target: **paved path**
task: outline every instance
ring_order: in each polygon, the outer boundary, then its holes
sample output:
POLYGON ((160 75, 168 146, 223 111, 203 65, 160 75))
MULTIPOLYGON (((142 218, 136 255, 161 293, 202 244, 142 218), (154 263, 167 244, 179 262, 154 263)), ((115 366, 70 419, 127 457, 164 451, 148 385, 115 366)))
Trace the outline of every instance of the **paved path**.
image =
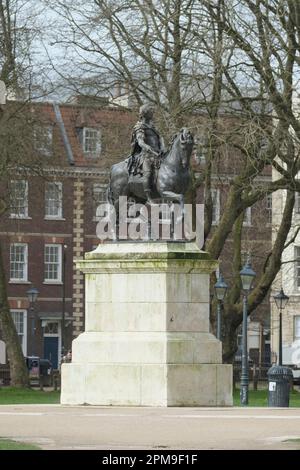
POLYGON ((0 406, 0 436, 38 443, 43 449, 196 449, 300 449, 300 409, 224 408, 121 408, 95 407, 71 407, 56 405, 11 405, 9 406, 0 406), (298 439, 298 442, 283 442, 291 439, 298 439))

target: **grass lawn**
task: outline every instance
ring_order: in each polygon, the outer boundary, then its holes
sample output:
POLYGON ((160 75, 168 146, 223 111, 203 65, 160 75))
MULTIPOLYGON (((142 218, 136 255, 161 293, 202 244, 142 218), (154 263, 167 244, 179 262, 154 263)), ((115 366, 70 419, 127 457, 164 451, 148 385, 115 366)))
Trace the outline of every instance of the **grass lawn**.
POLYGON ((19 404, 58 404, 60 400, 60 391, 44 391, 33 389, 23 389, 8 387, 0 387, 0 405, 19 404))
MULTIPOLYGON (((0 387, 0 405, 19 404, 58 404, 60 401, 60 391, 41 391, 37 389, 21 389, 9 387, 0 387)), ((249 406, 262 407, 267 407, 268 401, 268 389, 262 390, 249 390, 249 406)), ((300 393, 296 391, 292 391, 290 395, 290 407, 300 407, 300 393)), ((240 400, 239 389, 235 389, 233 396, 233 402, 234 406, 240 406, 240 400)))
MULTIPOLYGON (((260 407, 268 407, 268 390, 266 389, 264 390, 259 390, 255 391, 253 390, 249 390, 249 406, 260 407)), ((290 395, 290 400, 289 407, 300 407, 300 393, 293 390, 290 395)), ((234 406, 240 406, 240 390, 236 389, 234 392, 233 399, 234 406)))
POLYGON ((5 450, 40 450, 40 447, 37 446, 32 444, 15 441, 10 439, 0 438, 0 451, 5 450))

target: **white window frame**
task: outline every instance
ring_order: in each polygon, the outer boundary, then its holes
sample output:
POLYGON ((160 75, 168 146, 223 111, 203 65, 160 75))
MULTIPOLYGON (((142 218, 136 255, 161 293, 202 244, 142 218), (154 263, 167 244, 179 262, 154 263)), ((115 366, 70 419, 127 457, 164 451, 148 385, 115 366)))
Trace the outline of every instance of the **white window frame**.
POLYGON ((218 225, 218 224, 220 220, 220 189, 218 188, 212 188, 211 191, 212 202, 213 206, 212 213, 212 225, 218 225), (215 214, 215 218, 214 216, 215 214))
POLYGON ((244 217, 243 226, 250 227, 252 224, 252 207, 250 206, 245 209, 244 217))
POLYGON ((44 247, 44 283, 47 284, 61 284, 62 282, 62 245, 60 244, 45 244, 44 247), (58 248, 58 277, 55 279, 50 279, 46 278, 46 264, 55 264, 53 263, 46 263, 46 258, 45 260, 46 252, 46 248, 48 248, 49 247, 54 247, 58 248))
POLYGON ((294 272, 294 276, 295 282, 294 282, 296 290, 300 290, 300 246, 294 246, 294 257, 295 263, 294 272), (298 269, 299 271, 299 276, 298 273, 298 269), (297 253, 298 250, 298 255, 297 253))
MULTIPOLYGON (((23 219, 29 218, 28 217, 28 181, 26 180, 11 180, 11 198, 12 196, 12 188, 14 184, 15 183, 19 183, 21 182, 25 184, 25 188, 24 195, 21 196, 23 197, 18 198, 23 201, 24 201, 24 214, 14 212, 10 212, 10 218, 23 219)), ((11 205, 13 204, 13 200, 11 200, 11 205)))
POLYGON ((59 220, 63 218, 63 186, 62 182, 50 181, 51 182, 46 182, 45 187, 45 219, 48 220, 59 220), (58 203, 59 201, 58 211, 56 215, 47 214, 47 201, 51 200, 54 201, 54 199, 51 199, 47 197, 47 186, 50 185, 54 185, 58 188, 59 194, 59 198, 58 203))
POLYGON ((46 320, 45 323, 43 332, 43 336, 46 337, 59 337, 60 333, 60 321, 58 320, 46 320), (55 333, 47 333, 46 330, 48 326, 48 324, 53 324, 57 325, 57 332, 55 333))
POLYGON ((47 157, 47 156, 51 156, 53 153, 53 126, 51 125, 40 125, 35 127, 34 132, 34 136, 35 150, 41 154, 47 157))
POLYGON ((103 203, 104 205, 107 201, 106 200, 106 188, 107 186, 100 183, 94 183, 93 186, 92 190, 93 204, 94 208, 93 213, 93 221, 99 221, 100 217, 97 217, 97 209, 99 205, 103 203), (103 201, 97 201, 96 198, 96 194, 100 194, 100 193, 104 194, 104 198, 103 201))
POLYGON ((16 325, 15 319, 13 314, 23 314, 23 330, 21 346, 22 347, 23 355, 26 356, 27 354, 27 311, 23 309, 11 309, 10 312, 13 318, 14 323, 16 328, 17 333, 19 337, 21 336, 18 330, 17 323, 16 325))
POLYGON ((195 162, 200 165, 201 164, 205 164, 206 162, 206 148, 205 150, 206 144, 205 146, 206 142, 207 139, 206 134, 202 133, 201 135, 196 136, 195 140, 196 148, 194 155, 195 162))
POLYGON ((82 141, 82 145, 83 153, 86 155, 94 156, 95 157, 100 156, 102 148, 101 141, 101 130, 97 128, 88 127, 84 127, 83 130, 82 141), (87 143, 88 139, 91 139, 91 137, 88 137, 86 133, 91 132, 95 133, 95 150, 91 150, 87 148, 87 143))
POLYGON ((24 243, 11 243, 10 246, 10 282, 14 283, 18 283, 27 282, 28 280, 28 244, 24 243), (24 247, 24 261, 23 278, 21 278, 11 277, 12 252, 12 246, 17 247, 24 247))
POLYGON ((272 193, 266 196, 266 208, 268 216, 268 223, 271 224, 272 222, 272 208, 273 204, 272 197, 272 193))
POLYGON ((300 315, 296 315, 294 318, 294 340, 300 340, 300 315))

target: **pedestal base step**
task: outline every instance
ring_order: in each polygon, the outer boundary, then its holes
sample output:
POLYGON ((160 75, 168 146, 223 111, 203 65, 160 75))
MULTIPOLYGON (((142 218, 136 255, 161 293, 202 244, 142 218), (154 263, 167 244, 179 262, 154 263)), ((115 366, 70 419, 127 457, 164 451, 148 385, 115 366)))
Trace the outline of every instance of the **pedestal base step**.
POLYGON ((62 365, 62 386, 61 403, 67 405, 80 405, 85 404, 107 406, 111 405, 124 406, 160 406, 164 407, 171 406, 232 406, 232 365, 214 364, 110 364, 89 363, 85 365, 72 363, 62 365))

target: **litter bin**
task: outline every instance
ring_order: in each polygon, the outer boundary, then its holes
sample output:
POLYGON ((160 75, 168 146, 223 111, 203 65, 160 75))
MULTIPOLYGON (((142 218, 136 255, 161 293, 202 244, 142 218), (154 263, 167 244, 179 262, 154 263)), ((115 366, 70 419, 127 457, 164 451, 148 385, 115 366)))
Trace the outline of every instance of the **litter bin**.
POLYGON ((293 374, 291 369, 287 367, 280 365, 275 365, 269 369, 268 374, 268 407, 289 407, 289 400, 290 386, 293 380, 293 374))
POLYGON ((43 386, 52 386, 53 378, 53 374, 52 363, 47 359, 40 359, 40 366, 39 370, 40 376, 40 380, 43 386))
POLYGON ((52 363, 47 359, 42 359, 36 356, 26 357, 26 362, 29 373, 29 379, 32 384, 40 384, 40 386, 53 386, 53 372, 52 363))
POLYGON ((30 381, 39 381, 40 369, 40 358, 35 356, 31 356, 26 358, 26 363, 29 373, 29 377, 30 381))

